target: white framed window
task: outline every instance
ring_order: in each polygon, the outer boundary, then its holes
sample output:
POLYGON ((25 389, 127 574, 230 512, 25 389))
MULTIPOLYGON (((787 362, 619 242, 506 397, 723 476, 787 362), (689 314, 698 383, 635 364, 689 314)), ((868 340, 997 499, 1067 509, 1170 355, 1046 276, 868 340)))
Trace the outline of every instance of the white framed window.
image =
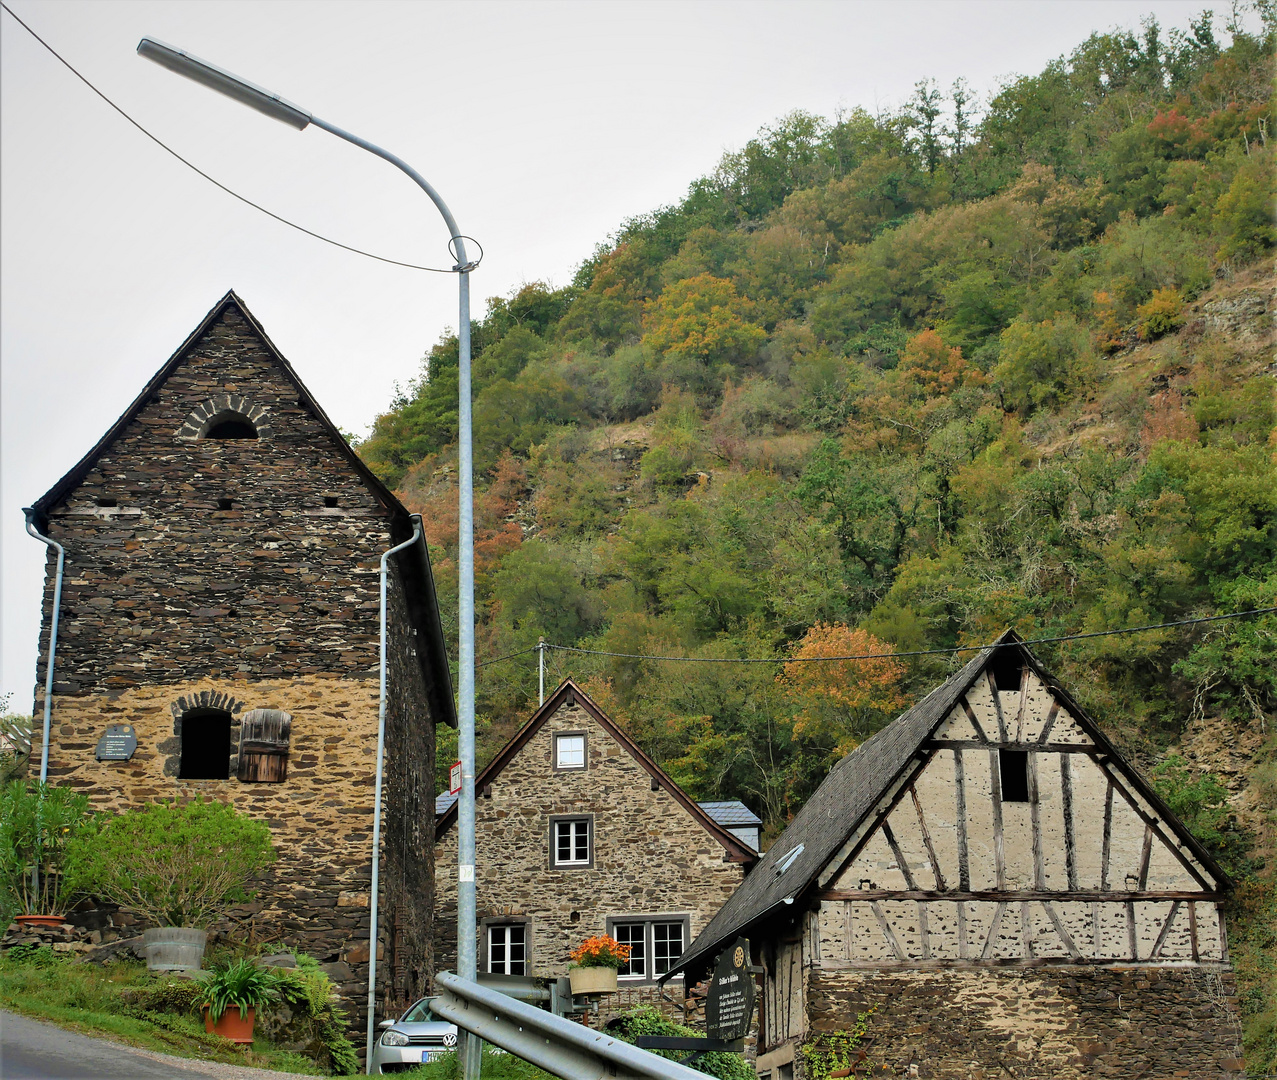
POLYGON ((487 928, 487 950, 488 964, 487 969, 490 973, 512 975, 526 975, 527 957, 526 924, 490 924, 487 928))
POLYGON ((554 739, 555 771, 585 770, 587 761, 586 744, 586 735, 582 732, 557 734, 554 739))
POLYGON ((618 978, 638 982, 651 982, 666 974, 672 967, 688 943, 689 920, 687 916, 663 916, 611 917, 607 920, 609 933, 620 943, 630 947, 629 961, 618 970, 618 978))
POLYGON ((550 860, 553 867, 589 867, 593 866, 592 817, 556 817, 551 819, 551 842, 550 860))

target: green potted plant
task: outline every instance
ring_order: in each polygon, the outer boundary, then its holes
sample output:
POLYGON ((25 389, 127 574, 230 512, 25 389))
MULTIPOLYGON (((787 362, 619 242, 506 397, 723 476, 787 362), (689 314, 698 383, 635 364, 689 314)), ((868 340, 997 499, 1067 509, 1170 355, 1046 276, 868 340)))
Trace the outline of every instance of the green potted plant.
POLYGON ((64 863, 68 886, 138 912, 154 925, 143 934, 148 967, 153 970, 182 970, 200 967, 209 923, 229 905, 252 899, 247 883, 275 859, 268 825, 241 813, 229 804, 197 799, 185 804, 159 803, 100 819, 69 842, 64 863))
POLYGON ((17 912, 14 919, 23 925, 53 927, 62 925, 74 889, 68 885, 64 872, 65 852, 77 832, 85 826, 89 816, 89 798, 68 788, 13 779, 0 790, 0 877, 5 893, 5 909, 17 912))
POLYGON ((213 975, 205 984, 207 1000, 203 1007, 206 1030, 240 1044, 252 1044, 256 1011, 279 996, 280 977, 270 970, 262 968, 250 959, 242 958, 215 969, 213 975))
POLYGON ((617 992, 617 971, 628 961, 631 949, 606 934, 588 938, 569 954, 574 964, 568 969, 572 995, 594 995, 617 992))

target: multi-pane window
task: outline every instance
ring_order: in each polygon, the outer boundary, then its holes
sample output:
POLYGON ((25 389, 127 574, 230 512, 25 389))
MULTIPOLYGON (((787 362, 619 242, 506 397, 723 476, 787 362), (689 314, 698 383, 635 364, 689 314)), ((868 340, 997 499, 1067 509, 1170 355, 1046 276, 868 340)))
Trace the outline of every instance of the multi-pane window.
POLYGON ((658 918, 641 920, 609 919, 610 934, 620 943, 630 947, 629 961, 618 970, 618 977, 638 981, 652 981, 667 973, 684 950, 687 939, 687 918, 658 918))
POLYGON ((630 952, 628 962, 618 969, 618 977, 626 977, 647 978, 647 957, 646 953, 647 923, 616 923, 613 928, 613 937, 620 944, 630 946, 630 952))
POLYGON ((586 737, 583 733, 557 735, 555 739, 555 769, 562 770, 584 769, 586 765, 586 737))
POLYGON ((591 862, 591 820, 587 818, 557 818, 552 821, 552 857, 553 865, 561 867, 580 866, 589 866, 591 862))
POLYGON ((526 975, 526 927, 523 923, 490 925, 488 929, 488 969, 490 973, 513 975, 526 975))

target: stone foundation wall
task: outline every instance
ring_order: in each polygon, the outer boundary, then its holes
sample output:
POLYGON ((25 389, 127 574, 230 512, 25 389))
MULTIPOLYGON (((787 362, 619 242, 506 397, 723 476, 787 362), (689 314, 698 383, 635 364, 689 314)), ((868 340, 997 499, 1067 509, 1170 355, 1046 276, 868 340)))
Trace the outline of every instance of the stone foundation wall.
POLYGON ((256 900, 233 911, 226 930, 261 940, 280 939, 324 962, 351 1009, 362 1007, 367 981, 371 832, 377 720, 377 681, 315 676, 302 679, 226 684, 208 679, 83 696, 54 695, 49 781, 85 792, 94 811, 116 811, 174 798, 212 797, 269 823, 278 859, 259 885, 256 900), (167 768, 173 755, 176 722, 172 706, 181 699, 198 700, 204 694, 233 698, 225 707, 240 714, 253 708, 283 709, 293 716, 287 780, 283 783, 241 783, 233 777, 226 780, 180 780, 167 768), (131 724, 139 746, 129 762, 98 762, 93 755, 96 741, 110 724, 131 724))
MULTIPOLYGON (((808 1001, 809 1039, 821 1033, 849 1029, 857 1014, 875 1009, 869 1024, 868 1055, 873 1064, 887 1066, 891 1075, 952 1080, 1007 1080, 1011 1078, 1190 1078, 1200 1080, 1237 1075, 1242 1070, 1239 1025, 1232 971, 1199 967, 1137 967, 1113 968, 1063 966, 1031 969, 995 969, 952 971, 812 971, 808 1001)), ((795 1074, 801 1076, 801 1055, 797 1055, 795 1074)))

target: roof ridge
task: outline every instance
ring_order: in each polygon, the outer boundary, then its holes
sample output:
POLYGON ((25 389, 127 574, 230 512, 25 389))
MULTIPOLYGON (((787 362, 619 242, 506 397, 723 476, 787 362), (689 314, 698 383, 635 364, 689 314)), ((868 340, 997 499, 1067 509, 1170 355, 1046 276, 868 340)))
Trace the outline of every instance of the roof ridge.
MULTIPOLYGON (((569 676, 549 695, 528 720, 507 742, 492 760, 475 778, 476 791, 492 782, 562 704, 570 696, 656 780, 713 837, 732 854, 732 860, 753 863, 759 857, 755 852, 717 822, 648 756, 628 733, 607 715, 589 695, 569 676)), ((459 811, 456 801, 436 818, 436 839, 450 828, 459 811)))

